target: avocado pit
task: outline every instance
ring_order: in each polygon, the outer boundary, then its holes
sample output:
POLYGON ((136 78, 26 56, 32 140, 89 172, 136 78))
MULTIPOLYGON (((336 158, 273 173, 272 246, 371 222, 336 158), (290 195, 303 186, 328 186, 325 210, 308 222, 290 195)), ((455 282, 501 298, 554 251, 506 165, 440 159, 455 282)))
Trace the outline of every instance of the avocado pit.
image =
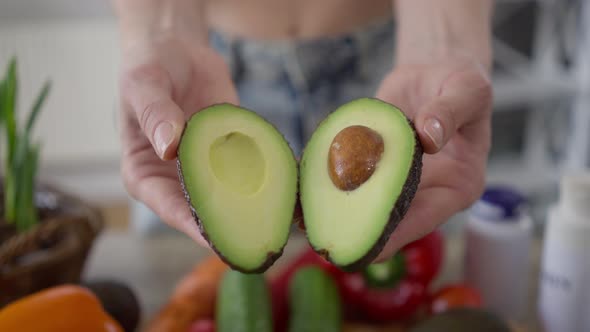
POLYGON ((375 170, 382 156, 384 149, 384 142, 382 136, 376 131, 365 126, 358 125, 354 125, 342 129, 334 138, 330 146, 328 158, 328 167, 329 175, 334 185, 341 190, 346 191, 351 191, 357 189, 371 177, 375 170))

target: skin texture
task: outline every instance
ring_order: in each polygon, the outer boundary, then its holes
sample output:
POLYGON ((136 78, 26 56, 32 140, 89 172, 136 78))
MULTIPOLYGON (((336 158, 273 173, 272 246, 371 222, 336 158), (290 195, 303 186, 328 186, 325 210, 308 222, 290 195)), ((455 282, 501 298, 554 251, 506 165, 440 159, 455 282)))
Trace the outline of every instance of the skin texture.
POLYGON ((345 128, 336 135, 333 140, 330 147, 328 165, 329 172, 332 182, 340 189, 344 191, 351 191, 359 187, 371 177, 375 170, 384 150, 384 143, 380 134, 370 128, 363 126, 352 126, 345 128))
MULTIPOLYGON (((491 0, 443 0, 434 2, 430 0, 397 0, 391 3, 396 17, 396 50, 394 68, 383 80, 376 97, 400 107, 414 123, 425 153, 422 178, 411 207, 387 242, 379 258, 389 257, 404 245, 428 233, 456 213, 469 206, 479 197, 484 187, 485 168, 490 144, 490 133, 492 91, 488 75, 491 59, 490 35, 491 0)), ((185 121, 195 111, 213 103, 226 102, 238 104, 238 99, 226 65, 219 55, 206 46, 206 24, 210 19, 211 8, 205 8, 202 1, 190 0, 161 1, 155 0, 112 0, 119 20, 122 40, 121 107, 122 176, 129 194, 148 206, 170 225, 185 233, 202 245, 207 246, 198 231, 181 189, 173 160, 185 121)), ((282 0, 272 2, 279 5, 257 13, 260 22, 269 22, 280 13, 306 13, 310 2, 294 2, 282 0)), ((315 2, 331 7, 322 9, 326 17, 318 17, 314 22, 344 19, 351 11, 336 2, 315 2)), ((277 21, 297 27, 310 26, 309 22, 287 19, 277 21)), ((318 28, 301 36, 321 36, 321 29, 330 35, 330 29, 318 28)), ((296 38, 298 29, 286 28, 283 38, 296 38)), ((281 31, 279 27, 264 23, 266 30, 281 31)), ((239 14, 228 21, 238 25, 239 14)), ((256 35, 255 30, 243 31, 247 35, 256 35)), ((351 12, 360 12, 366 5, 351 12)))

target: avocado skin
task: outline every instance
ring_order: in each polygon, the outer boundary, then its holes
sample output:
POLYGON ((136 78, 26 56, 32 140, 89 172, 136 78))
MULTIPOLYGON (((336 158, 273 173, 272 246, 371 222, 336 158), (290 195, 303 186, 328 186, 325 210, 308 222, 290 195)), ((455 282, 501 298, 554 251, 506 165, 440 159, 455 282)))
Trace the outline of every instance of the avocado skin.
MULTIPOLYGON (((413 122, 404 114, 405 117, 413 131, 416 144, 413 155, 413 160, 408 175, 401 192, 395 204, 390 213, 389 220, 385 226, 381 235, 372 248, 362 257, 356 261, 350 264, 342 266, 337 264, 330 259, 329 252, 322 248, 314 248, 315 251, 333 264, 338 266, 342 270, 348 272, 355 272, 363 269, 374 261, 381 252, 391 235, 407 212, 416 193, 420 182, 422 171, 422 166, 423 148, 413 122)), ((365 98, 368 99, 376 99, 374 98, 365 98)))
POLYGON ((409 332, 460 332, 467 331, 490 332, 510 332, 511 330, 508 325, 493 313, 478 309, 466 308, 455 308, 433 316, 419 323, 412 328, 409 332))
MULTIPOLYGON (((200 233, 213 251, 218 255, 218 257, 232 269, 247 274, 258 274, 263 273, 274 264, 275 261, 282 256, 285 245, 286 247, 287 241, 285 244, 278 252, 268 252, 266 260, 258 267, 253 269, 245 269, 230 262, 216 247, 210 239, 206 230, 198 215, 196 209, 193 205, 184 180, 182 169, 182 164, 179 158, 176 159, 177 168, 177 172, 183 193, 200 233)), ((217 104, 208 106, 211 107, 218 105, 230 105, 242 108, 244 110, 256 113, 243 107, 225 103, 217 104)), ((297 197, 295 205, 299 204, 299 194, 297 193, 297 197)), ((276 129, 276 127, 269 122, 268 123, 276 129)), ((299 188, 298 178, 297 180, 297 188, 299 188)))

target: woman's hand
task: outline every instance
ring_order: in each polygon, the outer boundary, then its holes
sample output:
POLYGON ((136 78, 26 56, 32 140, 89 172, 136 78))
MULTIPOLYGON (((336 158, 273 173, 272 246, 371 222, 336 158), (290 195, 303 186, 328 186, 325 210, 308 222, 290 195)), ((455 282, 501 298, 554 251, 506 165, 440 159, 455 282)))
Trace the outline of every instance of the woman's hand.
POLYGON ((222 58, 212 50, 204 46, 186 43, 177 35, 159 35, 136 44, 125 47, 123 53, 122 74, 120 82, 121 107, 122 175, 126 187, 131 196, 144 203, 169 225, 188 235, 204 246, 205 242, 199 233, 181 189, 175 160, 178 144, 187 119, 195 112, 214 103, 227 102, 238 104, 238 98, 227 67, 222 58))
POLYGON ((406 244, 425 235, 456 213, 468 207, 479 197, 484 187, 486 163, 490 146, 492 89, 485 67, 467 56, 456 55, 426 64, 415 64, 399 65, 384 79, 376 97, 397 106, 414 122, 425 152, 423 159, 423 168, 420 186, 408 212, 389 240, 378 260, 389 257, 406 244))

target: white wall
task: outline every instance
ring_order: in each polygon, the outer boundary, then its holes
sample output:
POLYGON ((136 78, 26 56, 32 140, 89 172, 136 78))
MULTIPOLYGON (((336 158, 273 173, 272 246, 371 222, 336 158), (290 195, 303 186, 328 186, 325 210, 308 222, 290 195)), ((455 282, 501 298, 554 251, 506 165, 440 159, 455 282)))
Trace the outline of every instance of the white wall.
MULTIPOLYGON (((26 11, 3 0, 0 10, 0 65, 3 71, 9 58, 14 54, 18 56, 21 81, 20 88, 20 111, 27 112, 43 81, 49 77, 53 82, 53 88, 36 128, 36 135, 42 143, 43 162, 41 173, 44 179, 57 183, 89 199, 99 201, 119 199, 126 197, 120 182, 118 171, 119 157, 119 145, 116 127, 116 99, 118 60, 118 39, 115 19, 109 16, 61 17, 37 17, 30 10, 26 11), (31 16, 6 18, 8 8, 31 16)), ((31 5, 43 3, 29 0, 21 3, 24 7, 39 8, 31 5)))

